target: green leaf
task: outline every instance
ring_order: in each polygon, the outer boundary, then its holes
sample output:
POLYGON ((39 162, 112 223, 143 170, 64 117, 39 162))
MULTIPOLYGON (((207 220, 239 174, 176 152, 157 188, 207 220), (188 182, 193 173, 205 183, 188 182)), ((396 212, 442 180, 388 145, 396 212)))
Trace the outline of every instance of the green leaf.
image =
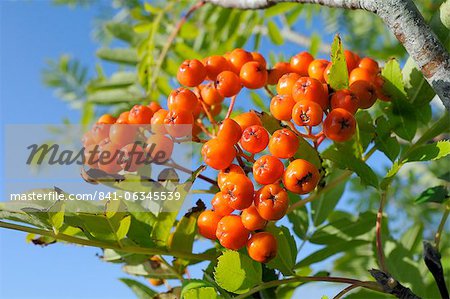
POLYGON ((404 86, 408 96, 409 100, 414 104, 420 106, 427 104, 434 98, 435 92, 425 79, 421 71, 419 71, 413 59, 409 57, 406 62, 403 68, 402 72, 404 80, 404 86))
POLYGON ((126 88, 118 88, 102 90, 95 91, 87 95, 87 101, 93 103, 104 105, 109 105, 115 103, 127 102, 138 101, 142 100, 144 97, 144 93, 135 86, 131 86, 126 88))
POLYGON ((332 65, 330 69, 330 72, 328 76, 329 80, 329 84, 333 89, 337 90, 344 89, 348 88, 349 84, 349 76, 347 67, 343 48, 341 40, 339 36, 340 35, 336 35, 331 46, 331 61, 332 65))
POLYGON ((400 240, 400 242, 404 248, 410 252, 412 254, 414 254, 418 248, 422 243, 422 236, 424 228, 422 223, 417 223, 419 224, 413 224, 402 236, 400 240))
POLYGON ((64 201, 56 201, 49 209, 48 211, 50 223, 52 226, 55 233, 56 235, 62 226, 64 222, 65 206, 65 205, 64 201))
POLYGON ((375 143, 378 149, 384 153, 393 163, 400 152, 400 145, 398 141, 395 136, 391 136, 391 129, 390 125, 387 120, 384 116, 380 116, 376 121, 376 132, 375 143))
POLYGON ((183 216, 178 223, 171 239, 169 243, 169 249, 175 249, 186 252, 192 252, 192 249, 194 241, 197 225, 197 218, 200 212, 196 212, 191 214, 187 217, 183 216))
POLYGON ((126 278, 120 278, 119 280, 128 286, 133 292, 136 296, 137 298, 142 299, 152 298, 154 296, 158 293, 154 291, 150 288, 140 282, 137 281, 132 279, 126 278))
POLYGON ((391 97, 392 105, 386 113, 392 128, 397 135, 406 140, 410 141, 414 138, 417 128, 417 119, 416 114, 417 112, 407 99, 404 87, 402 74, 398 60, 392 59, 386 63, 386 64, 382 71, 382 75, 385 81, 383 88, 384 92, 391 97))
POLYGON ((419 146, 415 148, 409 152, 410 153, 403 158, 405 162, 421 161, 425 161, 436 160, 445 157, 450 154, 450 140, 445 140, 419 146))
POLYGON ((216 291, 213 287, 201 287, 203 288, 199 288, 191 289, 185 292, 183 297, 181 298, 190 299, 198 299, 203 298, 214 299, 219 298, 219 297, 216 291))
POLYGON ((279 45, 283 44, 284 40, 278 27, 273 21, 269 20, 267 23, 268 35, 271 40, 275 45, 279 45))
POLYGON ((93 81, 88 85, 88 91, 90 92, 98 90, 106 89, 123 88, 131 86, 137 82, 137 77, 135 72, 120 71, 115 73, 108 79, 104 78, 93 81))
MULTIPOLYGON (((320 191, 320 189, 315 192, 320 192, 320 197, 315 200, 311 202, 311 208, 312 218, 315 226, 317 226, 324 222, 336 206, 344 193, 347 181, 343 181, 326 191, 320 191)), ((344 173, 342 170, 336 169, 329 175, 325 179, 325 186, 333 181, 344 173)))
POLYGON ((214 274, 215 280, 220 287, 232 293, 241 294, 248 292, 253 287, 261 283, 262 283, 262 271, 261 264, 253 260, 248 256, 236 251, 227 250, 218 258, 218 262, 214 274))
POLYGON ((119 63, 131 65, 136 65, 139 61, 137 54, 136 49, 124 48, 117 48, 113 49, 109 48, 102 48, 97 51, 96 55, 100 58, 104 60, 119 63))
POLYGON ((416 204, 421 204, 429 202, 443 203, 445 200, 449 198, 449 194, 447 188, 444 186, 437 186, 429 188, 421 193, 421 194, 415 201, 416 204))
POLYGON ((174 274, 172 270, 163 263, 149 260, 148 260, 140 264, 129 264, 123 266, 123 271, 129 274, 137 276, 143 276, 147 278, 172 279, 179 277, 174 274))
POLYGON ((372 186, 376 188, 378 187, 378 178, 374 171, 363 161, 357 158, 351 153, 346 152, 338 151, 334 149, 330 149, 325 151, 322 155, 323 158, 333 161, 339 168, 343 169, 347 169, 352 171, 356 173, 360 178, 362 184, 372 186))
POLYGON ((281 14, 285 14, 290 12, 292 10, 299 6, 298 4, 294 3, 279 3, 276 5, 274 5, 264 10, 264 15, 266 18, 270 18, 281 14))
POLYGON ((275 237, 277 241, 278 250, 277 255, 273 260, 266 264, 268 268, 280 270, 286 276, 294 274, 293 269, 296 260, 297 252, 297 247, 294 239, 292 235, 290 234, 289 229, 283 226, 277 228, 274 224, 270 224, 266 226, 266 231, 271 232, 275 237))
MULTIPOLYGON (((181 298, 184 298, 185 293, 191 290, 195 289, 213 287, 213 285, 209 282, 204 280, 198 279, 189 279, 183 281, 182 284, 181 298)), ((201 297, 195 297, 198 298, 203 298, 201 297)))
POLYGON ((326 247, 315 252, 303 259, 298 263, 297 263, 295 267, 298 268, 304 267, 315 263, 320 262, 338 253, 343 252, 350 249, 369 243, 365 240, 355 239, 354 240, 337 243, 332 244, 326 247))
POLYGON ((117 22, 113 21, 105 24, 105 29, 115 37, 132 45, 135 45, 139 38, 133 29, 133 26, 127 23, 121 22, 117 22))
POLYGON ((261 96, 258 94, 254 92, 250 92, 250 96, 252 100, 252 101, 255 105, 257 107, 263 111, 267 111, 268 109, 267 105, 264 102, 261 96))

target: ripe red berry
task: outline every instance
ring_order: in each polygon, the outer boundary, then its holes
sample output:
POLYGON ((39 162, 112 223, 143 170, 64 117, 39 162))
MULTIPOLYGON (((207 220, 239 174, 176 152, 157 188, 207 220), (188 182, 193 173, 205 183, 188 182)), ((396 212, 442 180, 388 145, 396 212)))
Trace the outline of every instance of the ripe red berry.
POLYGON ((231 97, 238 94, 240 91, 242 87, 239 77, 237 74, 231 71, 223 71, 218 75, 215 82, 215 86, 219 94, 224 97, 231 97))
POLYGON ((323 131, 326 137, 334 141, 341 142, 351 139, 354 134, 356 130, 356 121, 354 117, 351 113, 344 109, 340 108, 336 108, 331 111, 326 118, 323 125, 323 131))
POLYGON ((247 128, 243 131, 240 141, 241 146, 247 151, 251 153, 258 153, 262 151, 267 147, 269 140, 269 135, 264 127, 258 125, 254 125, 247 128))
POLYGON ((318 103, 311 101, 301 101, 297 102, 293 108, 292 113, 292 119, 297 125, 302 126, 315 126, 319 125, 322 121, 323 115, 323 111, 321 107, 318 103))
POLYGON ((186 60, 181 64, 177 74, 177 78, 180 84, 190 87, 194 87, 199 85, 205 80, 206 76, 206 70, 203 64, 198 60, 195 59, 191 60, 186 60))
POLYGON ((258 89, 264 87, 267 83, 268 75, 267 71, 264 66, 260 63, 256 61, 252 61, 244 64, 240 71, 240 79, 242 84, 246 87, 250 89, 258 89))
POLYGON ((216 236, 222 246, 228 249, 237 250, 245 246, 249 237, 250 233, 243 225, 240 216, 234 215, 230 215, 222 218, 219 222, 217 226, 216 236))
POLYGON ((219 214, 215 212, 210 210, 206 210, 200 214, 197 220, 197 224, 199 233, 204 237, 213 240, 217 239, 216 234, 216 233, 218 225, 222 218, 219 214))
POLYGON ((283 175, 283 183, 286 188, 290 191, 297 194, 305 194, 310 192, 315 189, 319 181, 320 177, 319 173, 316 167, 311 163, 302 159, 298 159, 291 162, 286 169, 283 175))
POLYGON ((253 165, 253 175, 256 182, 263 185, 271 184, 276 182, 280 179, 283 174, 284 170, 284 166, 282 162, 277 158, 268 154, 257 159, 253 165))
POLYGON ((275 237, 271 233, 267 232, 260 232, 255 234, 248 240, 247 245, 247 250, 250 257, 257 262, 266 263, 273 259, 277 254, 277 241, 275 237))

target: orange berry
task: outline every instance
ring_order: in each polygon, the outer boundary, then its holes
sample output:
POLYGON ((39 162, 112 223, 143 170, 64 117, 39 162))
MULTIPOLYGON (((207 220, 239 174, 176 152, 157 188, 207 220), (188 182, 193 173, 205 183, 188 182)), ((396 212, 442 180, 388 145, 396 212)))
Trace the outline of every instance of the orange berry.
POLYGON ((301 52, 292 57, 290 61, 290 66, 292 71, 302 76, 308 76, 308 69, 309 65, 314 59, 314 57, 309 53, 305 51, 306 52, 301 52))
POLYGON ((282 162, 277 158, 268 154, 257 159, 253 165, 253 175, 256 182, 263 185, 271 184, 276 182, 280 179, 283 174, 284 170, 284 166, 282 162))
POLYGON ((130 111, 129 115, 128 116, 128 123, 131 124, 150 124, 150 121, 153 115, 153 111, 147 106, 141 105, 135 105, 130 111))
POLYGON ((199 216, 197 220, 198 232, 204 237, 213 240, 217 239, 216 234, 216 230, 217 232, 218 225, 222 218, 219 214, 211 210, 207 210, 202 212, 199 216))
POLYGON ((265 68, 267 67, 267 63, 264 57, 260 53, 256 52, 251 52, 251 53, 253 60, 253 61, 257 61, 258 62, 265 68))
POLYGON ((291 95, 277 95, 272 98, 270 105, 270 111, 271 113, 275 118, 279 120, 283 120, 287 121, 291 120, 292 112, 292 110, 296 102, 294 100, 291 95))
POLYGON ((281 77, 286 74, 292 71, 289 63, 285 62, 277 62, 272 69, 268 70, 268 84, 271 85, 277 85, 278 82, 281 77))
POLYGON ((217 180, 219 188, 222 189, 223 184, 224 184, 228 175, 233 174, 240 174, 245 175, 245 173, 243 169, 238 165, 234 164, 231 164, 231 165, 224 169, 220 170, 217 180))
POLYGON ((208 105, 212 105, 219 104, 223 102, 224 98, 217 90, 213 83, 210 83, 202 87, 200 92, 202 100, 208 105))
POLYGON ((252 204, 254 196, 254 187, 252 181, 246 176, 242 174, 230 173, 225 178, 221 190, 230 207, 236 210, 242 210, 249 207, 252 204))
POLYGON ((167 114, 164 120, 165 127, 168 133, 173 137, 178 138, 191 135, 192 131, 192 127, 194 120, 192 113, 188 111, 182 110, 170 110, 167 114))
POLYGON ((282 95, 284 94, 288 95, 292 95, 292 90, 294 85, 297 80, 301 78, 301 76, 295 73, 287 73, 280 78, 276 87, 277 93, 282 95))
POLYGON ((287 211, 289 204, 288 193, 278 184, 270 184, 262 187, 256 192, 254 202, 260 216, 264 219, 271 221, 276 221, 284 217, 287 211))
POLYGON ((377 74, 379 71, 379 67, 378 63, 374 60, 368 57, 363 57, 359 62, 358 67, 366 69, 371 73, 373 74, 377 74))
POLYGON ((168 109, 171 110, 183 110, 193 112, 196 106, 197 106, 198 100, 197 96, 190 90, 186 88, 182 87, 181 87, 172 91, 169 96, 167 101, 168 109))
POLYGON ((217 226, 216 236, 222 246, 228 249, 237 250, 245 246, 249 237, 250 233, 243 225, 240 216, 234 215, 230 215, 222 218, 219 222, 217 226))
POLYGON ((159 109, 161 110, 156 111, 153 116, 150 122, 151 124, 151 129, 153 133, 158 133, 163 134, 167 133, 164 123, 165 118, 166 118, 169 111, 168 111, 164 109, 159 109))
POLYGON ((259 214, 255 206, 251 206, 248 208, 243 210, 241 216, 241 220, 245 228, 249 230, 250 231, 254 231, 264 229, 267 223, 267 220, 263 219, 259 214))
POLYGON ((311 101, 298 101, 295 105, 292 111, 292 119, 297 125, 302 126, 315 126, 319 125, 322 121, 323 115, 323 111, 320 105, 315 102, 311 101))
POLYGON ((96 123, 98 124, 94 124, 90 132, 92 132, 90 134, 93 141, 98 144, 99 143, 106 138, 108 138, 109 137, 110 129, 112 125, 106 124, 102 124, 96 123))
POLYGON ((242 131, 251 126, 256 125, 262 126, 262 121, 254 111, 250 111, 238 115, 232 118, 241 126, 242 131))
POLYGON ((97 123, 100 124, 113 124, 115 123, 117 119, 111 115, 109 114, 104 114, 98 119, 97 123))
POLYGON ((250 257, 254 260, 261 263, 266 263, 273 259, 277 254, 277 241, 275 237, 271 233, 267 232, 258 232, 249 239, 247 243, 247 250, 250 257))
POLYGON ((124 111, 126 112, 122 112, 119 116, 116 121, 117 124, 128 124, 129 111, 124 111))
POLYGON ((309 64, 308 69, 308 73, 309 77, 319 80, 321 83, 325 83, 324 74, 325 70, 329 63, 330 62, 324 59, 316 59, 309 64))
POLYGON ((172 139, 164 135, 160 134, 152 134, 146 141, 146 145, 145 150, 154 162, 158 164, 162 164, 168 161, 172 156, 174 145, 174 143, 172 139))
POLYGON ((216 89, 221 96, 226 97, 231 97, 238 94, 240 91, 242 87, 240 80, 238 75, 231 71, 224 71, 220 73, 219 74, 216 79, 215 84, 216 89))
POLYGON ((110 126, 109 131, 109 137, 112 143, 122 147, 128 144, 135 142, 135 138, 138 127, 134 125, 120 124, 115 124, 110 126))
POLYGON ((315 189, 319 181, 320 177, 319 173, 317 169, 314 165, 307 161, 302 159, 298 159, 291 162, 286 169, 283 175, 283 183, 286 189, 294 193, 299 194, 305 194, 310 192, 315 189))
POLYGON ((264 66, 260 63, 256 61, 252 61, 244 64, 240 71, 240 79, 242 84, 246 87, 250 89, 258 89, 263 87, 266 85, 268 76, 267 71, 264 66))
POLYGON ((269 141, 269 145, 268 145, 270 153, 275 157, 284 159, 293 157, 297 151, 299 147, 299 141, 297 135, 289 129, 281 129, 274 132, 271 137, 269 141))
POLYGON ((231 69, 235 74, 239 74, 241 69, 244 64, 253 60, 253 58, 252 54, 242 49, 238 48, 236 49, 235 49, 229 54, 228 58, 229 64, 230 62, 231 69))
POLYGON ((234 210, 234 209, 229 206, 228 203, 227 199, 224 197, 222 192, 217 192, 211 202, 212 205, 215 212, 222 216, 230 215, 234 210))
POLYGON ((233 144, 236 144, 240 139, 242 135, 242 130, 240 126, 237 122, 232 119, 228 118, 228 119, 223 120, 219 127, 219 130, 217 134, 217 138, 233 144))
POLYGON ((206 70, 207 76, 210 80, 215 81, 218 74, 224 71, 231 70, 231 66, 226 58, 222 56, 215 55, 209 57, 204 60, 204 65, 206 70))
POLYGON ((331 98, 331 107, 332 109, 341 108, 346 110, 353 114, 355 114, 359 106, 359 101, 358 97, 349 90, 345 89, 341 90, 339 90, 334 93, 331 98))
POLYGON ((202 146, 201 154, 202 154, 204 162, 211 167, 218 170, 224 169, 230 166, 236 155, 236 151, 232 144, 215 138, 208 141, 202 146))
POLYGON ((160 110, 161 108, 162 110, 162 108, 159 103, 153 101, 151 102, 147 105, 151 110, 152 110, 153 114, 160 110))
POLYGON ((180 84, 190 87, 194 87, 199 85, 205 80, 206 76, 206 70, 203 63, 196 59, 191 60, 186 60, 181 64, 177 74, 177 78, 180 84))
POLYGON ((367 70, 368 69, 358 67, 358 68, 353 69, 349 77, 349 83, 350 85, 355 82, 358 81, 366 81, 370 83, 373 83, 375 78, 375 74, 374 74, 367 70))
POLYGON ((351 113, 344 109, 340 108, 336 108, 329 113, 325 119, 323 126, 323 131, 326 137, 334 141, 341 142, 351 139, 354 134, 356 130, 356 121, 354 117, 351 113))
POLYGON ((350 73, 354 68, 358 67, 359 61, 359 57, 353 52, 348 50, 344 50, 344 53, 346 61, 348 73, 350 74, 350 73))
POLYGON ((370 83, 366 81, 356 81, 351 84, 349 88, 350 88, 351 92, 357 96, 359 100, 359 108, 362 109, 367 109, 371 107, 375 103, 377 98, 376 91, 375 87, 370 83))
POLYGON ((267 147, 269 140, 269 135, 267 131, 264 127, 258 125, 254 125, 247 128, 243 131, 240 141, 241 146, 247 151, 251 153, 258 153, 262 151, 267 147))
POLYGON ((299 102, 300 101, 312 101, 317 103, 321 106, 323 110, 327 109, 329 105, 328 95, 326 93, 322 84, 316 79, 308 77, 303 77, 296 81, 292 89, 292 95, 295 101, 299 102))

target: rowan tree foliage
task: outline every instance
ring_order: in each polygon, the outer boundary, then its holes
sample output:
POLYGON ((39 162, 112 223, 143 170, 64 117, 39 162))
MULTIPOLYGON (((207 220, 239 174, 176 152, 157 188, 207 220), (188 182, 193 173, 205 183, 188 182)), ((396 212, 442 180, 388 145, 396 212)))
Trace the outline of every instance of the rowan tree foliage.
MULTIPOLYGON (((290 157, 307 160, 317 168, 318 181, 310 193, 300 195, 283 180, 288 196, 289 207, 283 220, 256 224, 254 231, 262 227, 276 239, 277 252, 271 261, 258 262, 249 249, 233 250, 224 248, 226 242, 209 242, 206 250, 197 252, 194 245, 205 240, 206 231, 198 232, 197 219, 203 210, 211 208, 210 201, 222 187, 216 185, 217 171, 200 167, 204 164, 213 165, 201 157, 201 143, 197 145, 195 161, 198 165, 190 179, 175 188, 185 194, 190 192, 201 200, 185 215, 176 212, 122 211, 125 202, 103 204, 102 211, 91 214, 68 212, 62 201, 49 206, 0 205, 0 227, 28 232, 41 244, 64 242, 101 248, 103 261, 123 264, 124 273, 149 278, 154 286, 167 280, 176 286, 160 294, 151 286, 130 278, 121 279, 140 298, 291 298, 295 290, 300 294, 304 284, 319 282, 342 283, 342 291, 334 298, 448 298, 450 262, 449 214, 450 150, 448 109, 441 103, 449 100, 449 95, 439 98, 424 76, 425 70, 417 68, 414 60, 381 19, 372 12, 298 3, 271 3, 257 10, 230 7, 237 1, 161 1, 115 0, 111 16, 97 20, 94 31, 99 47, 95 54, 99 62, 93 71, 74 58, 65 55, 49 63, 43 75, 45 84, 53 88, 58 96, 82 112, 81 123, 88 129, 104 112, 116 116, 136 105, 158 102, 163 106, 172 91, 180 86, 176 76, 183 61, 224 54, 238 48, 262 53, 266 57, 268 70, 304 50, 333 62, 327 81, 331 92, 349 88, 349 77, 344 50, 350 50, 362 57, 373 57, 381 67, 379 77, 384 83, 378 98, 387 97, 388 101, 378 100, 368 109, 360 109, 354 113, 355 131, 342 141, 327 135, 324 143, 318 135, 311 138, 311 131, 299 136, 300 147, 290 157), (185 271, 203 261, 203 277, 189 277, 185 271), (108 73, 103 70, 105 63, 113 64, 114 72, 108 73), (315 248, 311 254, 304 254, 304 246, 315 248), (204 182, 207 175, 214 176, 208 185, 204 182)), ((226 100, 213 118, 204 114, 206 131, 201 132, 198 140, 209 139, 208 133, 215 134, 215 122, 243 112, 254 110, 263 129, 273 136, 275 131, 289 127, 271 108, 271 99, 279 91, 273 84, 257 90, 245 89, 230 101, 226 100)), ((445 51, 438 62, 449 72, 450 24, 450 6, 448 2, 421 0, 407 3, 416 5, 445 51)), ((61 5, 101 7, 102 1, 57 1, 61 5)), ((246 171, 252 167, 251 155, 241 157, 251 157, 240 166, 246 171)), ((258 144, 246 144, 241 144, 249 154, 258 144)), ((137 179, 138 173, 124 176, 123 181, 137 179)), ((121 181, 112 185, 121 189, 121 181)), ((240 1, 251 4, 259 1, 240 1)))

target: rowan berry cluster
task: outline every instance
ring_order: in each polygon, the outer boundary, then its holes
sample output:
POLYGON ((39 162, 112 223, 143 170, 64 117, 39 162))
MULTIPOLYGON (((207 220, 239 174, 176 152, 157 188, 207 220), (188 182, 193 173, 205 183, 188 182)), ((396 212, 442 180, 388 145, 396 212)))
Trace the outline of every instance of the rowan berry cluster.
POLYGON ((153 118, 157 118, 161 113, 161 107, 157 102, 152 102, 148 105, 136 105, 132 107, 130 111, 126 111, 120 114, 118 118, 108 114, 102 115, 93 126, 90 131, 86 132, 82 139, 84 150, 84 163, 91 168, 99 169, 109 174, 116 174, 121 171, 134 172, 140 167, 151 162, 163 163, 171 157, 174 145, 173 139, 166 135, 172 126, 152 126, 149 133, 148 126, 153 118))
MULTIPOLYGON (((212 209, 202 213, 198 220, 199 233, 207 238, 218 241, 225 248, 236 250, 246 246, 249 256, 255 260, 265 263, 277 255, 277 243, 275 237, 264 229, 269 221, 276 221, 285 216, 289 206, 288 191, 297 194, 305 194, 314 190, 320 179, 318 168, 308 161, 293 158, 299 148, 299 136, 311 139, 317 147, 325 137, 338 142, 349 140, 356 131, 356 121, 354 115, 358 109, 366 109, 372 106, 380 95, 383 82, 379 74, 378 64, 370 58, 361 59, 353 52, 345 51, 351 88, 337 91, 331 89, 327 82, 331 63, 322 59, 316 59, 305 51, 294 56, 289 63, 278 63, 271 69, 267 71, 265 59, 259 53, 250 53, 238 48, 223 56, 212 56, 204 60, 205 72, 195 80, 185 80, 187 61, 181 66, 178 75, 179 82, 192 87, 201 83, 206 78, 214 82, 207 85, 222 102, 224 97, 235 97, 243 87, 257 89, 276 84, 277 95, 272 98, 269 111, 277 119, 289 126, 276 131, 270 136, 256 113, 251 111, 237 115, 233 118, 226 117, 220 124, 216 135, 204 144, 201 151, 205 164, 219 171, 217 180, 220 190, 211 201, 212 209), (323 131, 313 135, 313 127, 322 125, 323 131), (247 170, 243 159, 253 163, 252 170, 247 170), (294 125, 306 128, 307 134, 301 133, 294 125), (256 187, 250 177, 261 187, 256 187), (262 155, 255 160, 255 155, 262 155), (263 153, 267 148, 269 153, 263 153), (240 164, 233 164, 235 160, 240 164)), ((196 63, 197 70, 200 62, 196 63)))

